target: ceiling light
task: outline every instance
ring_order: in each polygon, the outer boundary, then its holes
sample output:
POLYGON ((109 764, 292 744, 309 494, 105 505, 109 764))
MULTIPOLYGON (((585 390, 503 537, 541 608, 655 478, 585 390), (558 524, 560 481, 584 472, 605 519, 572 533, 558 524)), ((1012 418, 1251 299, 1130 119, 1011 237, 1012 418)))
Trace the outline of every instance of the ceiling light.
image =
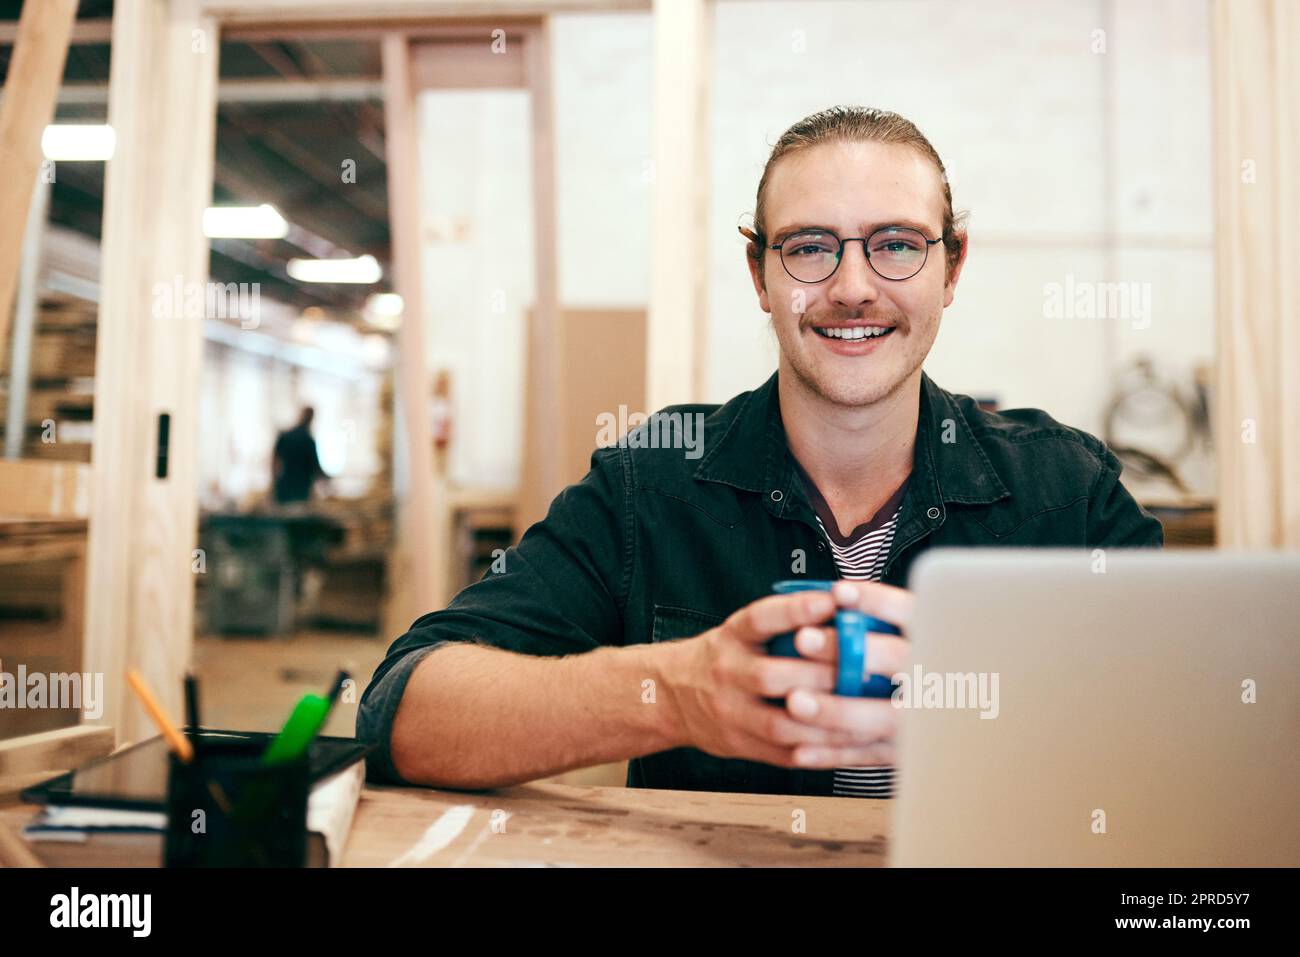
POLYGON ((113 156, 116 140, 114 128, 107 125, 73 124, 52 124, 45 127, 41 141, 43 153, 46 159, 57 161, 105 161, 113 156))
POLYGON ((395 331, 400 325, 404 304, 402 297, 395 293, 377 293, 372 295, 367 299, 363 312, 363 316, 367 323, 374 327, 388 331, 395 331))
POLYGON ((267 203, 256 206, 209 207, 203 213, 203 232, 207 238, 283 238, 288 234, 289 224, 275 208, 267 203))
POLYGON ((290 259, 286 267, 289 277, 301 282, 324 283, 376 283, 382 278, 382 271, 376 259, 369 254, 355 259, 290 259))

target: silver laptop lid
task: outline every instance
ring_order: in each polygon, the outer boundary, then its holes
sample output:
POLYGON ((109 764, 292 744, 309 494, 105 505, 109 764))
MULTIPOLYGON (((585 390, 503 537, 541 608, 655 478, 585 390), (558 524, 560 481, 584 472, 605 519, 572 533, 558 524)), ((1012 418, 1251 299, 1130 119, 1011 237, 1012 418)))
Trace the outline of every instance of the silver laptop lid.
POLYGON ((1050 865, 1232 866, 1300 864, 1300 554, 1117 550, 932 550, 919 560, 910 577, 918 608, 910 632, 914 654, 901 721, 891 863, 906 866, 1050 865))

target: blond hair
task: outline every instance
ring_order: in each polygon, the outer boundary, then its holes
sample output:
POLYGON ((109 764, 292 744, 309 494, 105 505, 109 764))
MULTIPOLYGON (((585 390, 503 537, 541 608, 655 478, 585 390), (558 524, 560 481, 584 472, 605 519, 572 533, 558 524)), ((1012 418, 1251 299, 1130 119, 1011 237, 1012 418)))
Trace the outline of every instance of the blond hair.
POLYGON ((911 147, 933 162, 940 174, 944 205, 942 235, 948 275, 960 260, 965 239, 964 228, 965 214, 954 215, 951 192, 943 162, 930 142, 912 122, 897 113, 874 108, 840 105, 817 112, 797 122, 784 132, 772 149, 758 186, 755 208, 753 233, 740 229, 750 240, 748 254, 757 260, 761 276, 764 261, 762 248, 767 241, 765 195, 774 166, 783 158, 820 144, 838 142, 873 142, 911 147))

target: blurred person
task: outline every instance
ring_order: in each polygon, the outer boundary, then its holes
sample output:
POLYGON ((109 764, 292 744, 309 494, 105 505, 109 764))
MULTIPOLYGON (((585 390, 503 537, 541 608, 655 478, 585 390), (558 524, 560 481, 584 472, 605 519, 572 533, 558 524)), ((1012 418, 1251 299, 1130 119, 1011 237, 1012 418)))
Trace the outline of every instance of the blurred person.
POLYGON ((278 434, 273 451, 273 496, 276 503, 282 505, 310 501, 313 488, 317 480, 328 477, 320 465, 316 443, 311 431, 314 409, 310 406, 302 408, 297 425, 278 434))

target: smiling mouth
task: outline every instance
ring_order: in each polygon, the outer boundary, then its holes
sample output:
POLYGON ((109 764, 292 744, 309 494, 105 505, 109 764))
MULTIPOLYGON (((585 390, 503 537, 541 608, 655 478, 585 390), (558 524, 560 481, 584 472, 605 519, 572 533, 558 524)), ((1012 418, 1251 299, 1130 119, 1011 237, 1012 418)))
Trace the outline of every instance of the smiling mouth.
POLYGON ((812 326, 813 331, 821 337, 831 339, 843 341, 854 341, 873 340, 886 337, 894 331, 895 327, 857 325, 855 326, 812 326))

